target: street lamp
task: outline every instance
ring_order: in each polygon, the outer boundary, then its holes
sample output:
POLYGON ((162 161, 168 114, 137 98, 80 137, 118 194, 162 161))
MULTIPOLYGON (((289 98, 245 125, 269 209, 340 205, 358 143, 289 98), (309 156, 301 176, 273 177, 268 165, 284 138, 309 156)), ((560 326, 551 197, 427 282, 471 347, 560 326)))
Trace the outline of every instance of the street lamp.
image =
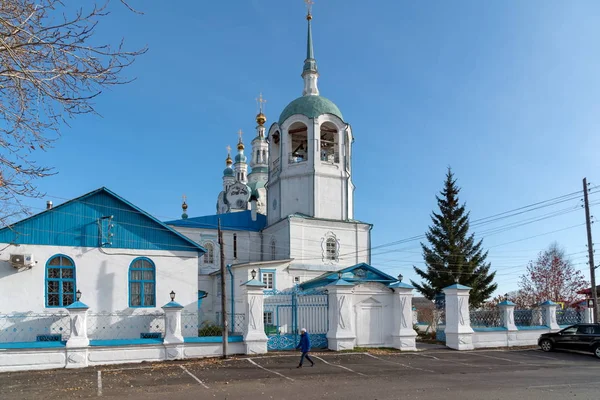
POLYGON ((254 268, 251 272, 251 276, 253 280, 256 278, 256 271, 254 268))
POLYGON ((398 281, 401 282, 402 282, 403 278, 403 276, 404 275, 400 274, 398 276, 398 281))
POLYGON ((171 301, 174 301, 175 297, 175 292, 173 291, 171 291, 170 294, 171 301))
POLYGON ((76 293, 76 300, 79 301, 81 297, 82 294, 80 290, 77 290, 76 293))

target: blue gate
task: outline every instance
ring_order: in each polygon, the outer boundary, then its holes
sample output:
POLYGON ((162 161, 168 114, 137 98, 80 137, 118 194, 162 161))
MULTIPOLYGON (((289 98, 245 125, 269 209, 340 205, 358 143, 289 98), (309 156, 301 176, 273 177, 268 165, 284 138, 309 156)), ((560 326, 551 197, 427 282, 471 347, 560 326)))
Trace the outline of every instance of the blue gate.
POLYGON ((299 341, 300 329, 306 328, 309 334, 313 348, 327 348, 327 340, 326 335, 328 328, 328 296, 322 292, 311 291, 307 292, 293 291, 289 292, 276 292, 272 294, 265 294, 263 319, 268 340, 267 344, 268 350, 294 350, 299 341))

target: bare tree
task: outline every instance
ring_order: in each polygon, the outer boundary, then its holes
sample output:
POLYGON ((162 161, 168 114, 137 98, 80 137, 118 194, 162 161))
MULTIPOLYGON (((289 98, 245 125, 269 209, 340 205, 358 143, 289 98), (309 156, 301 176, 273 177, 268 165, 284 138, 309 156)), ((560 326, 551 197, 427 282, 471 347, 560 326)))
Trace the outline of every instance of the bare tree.
MULTIPOLYGON (((70 10, 61 0, 0 0, 0 208, 0 224, 5 223, 8 217, 24 210, 21 201, 22 197, 39 197, 43 195, 36 189, 35 180, 56 173, 51 166, 40 166, 35 161, 35 152, 49 148, 60 134, 60 128, 78 114, 97 113, 92 100, 106 88, 131 82, 122 76, 123 70, 132 64, 137 56, 145 52, 146 48, 133 51, 125 51, 122 40, 115 44, 99 44, 94 35, 98 25, 109 13, 107 8, 111 0, 99 5, 89 2, 82 2, 91 8, 70 10)), ((125 1, 121 1, 128 9, 136 13, 125 1)))
POLYGON ((516 300, 523 305, 530 306, 535 306, 546 300, 551 300, 555 302, 564 302, 567 306, 582 298, 577 292, 588 287, 589 285, 582 272, 576 269, 560 247, 555 242, 544 251, 540 253, 535 261, 530 262, 527 268, 527 273, 520 278, 518 295, 516 300))

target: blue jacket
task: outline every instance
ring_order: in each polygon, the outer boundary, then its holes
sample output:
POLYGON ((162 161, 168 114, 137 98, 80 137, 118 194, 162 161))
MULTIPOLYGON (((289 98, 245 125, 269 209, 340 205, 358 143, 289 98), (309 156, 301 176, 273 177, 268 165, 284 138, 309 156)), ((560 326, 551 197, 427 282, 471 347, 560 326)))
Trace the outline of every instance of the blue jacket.
POLYGON ((300 341, 296 349, 300 348, 303 353, 308 352, 311 348, 310 339, 308 333, 303 333, 305 334, 301 334, 300 341))

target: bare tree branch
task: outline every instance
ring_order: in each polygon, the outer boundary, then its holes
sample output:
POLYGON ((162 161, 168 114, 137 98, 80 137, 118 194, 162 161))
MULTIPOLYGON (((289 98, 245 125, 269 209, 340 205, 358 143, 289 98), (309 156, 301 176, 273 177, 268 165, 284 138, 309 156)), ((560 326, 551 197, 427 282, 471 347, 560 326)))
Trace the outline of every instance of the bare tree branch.
MULTIPOLYGON (((48 149, 59 136, 61 127, 79 114, 98 113, 92 100, 108 87, 126 84, 133 81, 122 76, 123 71, 135 61, 136 57, 146 52, 146 48, 126 52, 123 40, 116 44, 92 44, 97 26, 108 14, 109 0, 101 5, 93 4, 88 12, 82 8, 70 10, 59 0, 1 0, 0 5, 0 203, 3 207, 0 213, 0 225, 8 217, 23 209, 20 199, 24 197, 42 197, 34 181, 55 173, 52 167, 36 165, 34 152, 48 149)), ((137 14, 143 14, 129 5, 126 0, 119 0, 127 9, 137 14)))

